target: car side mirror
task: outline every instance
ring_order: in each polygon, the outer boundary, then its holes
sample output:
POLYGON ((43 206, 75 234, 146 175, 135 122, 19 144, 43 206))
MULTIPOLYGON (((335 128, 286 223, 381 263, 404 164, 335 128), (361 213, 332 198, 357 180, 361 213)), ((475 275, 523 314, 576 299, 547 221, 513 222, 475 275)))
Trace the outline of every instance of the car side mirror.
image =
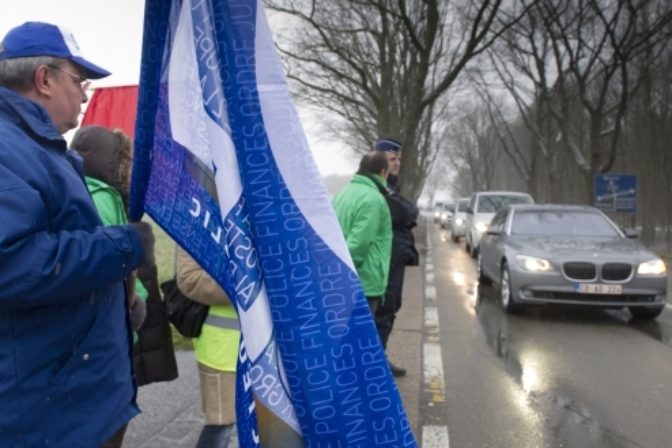
POLYGON ((635 229, 629 228, 625 228, 627 229, 623 229, 624 235, 625 233, 626 238, 636 239, 639 238, 639 232, 635 229))
POLYGON ((486 234, 491 235, 500 235, 501 233, 501 231, 499 227, 491 227, 489 226, 486 231, 486 234))

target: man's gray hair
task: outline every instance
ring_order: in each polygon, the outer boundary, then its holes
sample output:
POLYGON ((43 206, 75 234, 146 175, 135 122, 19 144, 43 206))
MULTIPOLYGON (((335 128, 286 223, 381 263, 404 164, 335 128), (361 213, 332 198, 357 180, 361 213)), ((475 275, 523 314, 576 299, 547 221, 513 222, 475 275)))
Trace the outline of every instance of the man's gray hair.
POLYGON ((36 57, 28 57, 9 59, 0 62, 0 86, 19 92, 25 92, 30 90, 33 81, 33 77, 36 70, 40 65, 57 65, 60 59, 49 56, 38 56, 36 57))

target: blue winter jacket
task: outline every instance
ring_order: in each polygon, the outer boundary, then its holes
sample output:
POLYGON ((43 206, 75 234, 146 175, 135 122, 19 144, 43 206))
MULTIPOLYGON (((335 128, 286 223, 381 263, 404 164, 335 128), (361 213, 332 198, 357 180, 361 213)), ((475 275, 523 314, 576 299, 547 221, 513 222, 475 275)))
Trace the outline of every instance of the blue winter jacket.
POLYGON ((139 412, 135 402, 136 388, 132 375, 131 338, 123 279, 140 264, 143 254, 137 233, 128 226, 103 227, 83 179, 80 158, 70 151, 42 106, 0 86, 0 448, 29 447, 98 447, 139 412))

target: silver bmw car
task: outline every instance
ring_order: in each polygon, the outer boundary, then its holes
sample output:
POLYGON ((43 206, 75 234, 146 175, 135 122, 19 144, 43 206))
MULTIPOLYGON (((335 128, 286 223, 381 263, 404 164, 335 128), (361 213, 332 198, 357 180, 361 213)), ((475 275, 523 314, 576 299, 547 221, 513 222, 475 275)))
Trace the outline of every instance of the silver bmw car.
POLYGON ((477 265, 479 281, 486 283, 492 281, 499 285, 501 305, 508 312, 513 312, 528 304, 554 303, 606 307, 627 307, 635 318, 654 319, 664 310, 667 297, 667 273, 665 263, 655 254, 638 241, 634 232, 625 234, 605 215, 594 207, 563 205, 510 205, 499 211, 493 218, 481 242, 477 265))

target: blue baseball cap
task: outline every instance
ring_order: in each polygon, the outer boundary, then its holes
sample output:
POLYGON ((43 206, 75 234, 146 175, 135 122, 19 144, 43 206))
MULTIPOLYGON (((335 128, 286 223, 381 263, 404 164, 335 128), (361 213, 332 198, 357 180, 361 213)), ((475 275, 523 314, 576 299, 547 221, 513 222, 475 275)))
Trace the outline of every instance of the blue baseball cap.
POLYGON ((25 57, 49 56, 66 59, 77 65, 86 71, 87 79, 98 79, 110 76, 110 72, 90 62, 82 57, 79 47, 70 31, 62 27, 42 22, 27 22, 10 30, 0 44, 0 61, 25 57))
POLYGON ((374 145, 374 150, 379 151, 390 151, 400 153, 402 148, 401 144, 398 140, 391 138, 379 138, 374 145))

